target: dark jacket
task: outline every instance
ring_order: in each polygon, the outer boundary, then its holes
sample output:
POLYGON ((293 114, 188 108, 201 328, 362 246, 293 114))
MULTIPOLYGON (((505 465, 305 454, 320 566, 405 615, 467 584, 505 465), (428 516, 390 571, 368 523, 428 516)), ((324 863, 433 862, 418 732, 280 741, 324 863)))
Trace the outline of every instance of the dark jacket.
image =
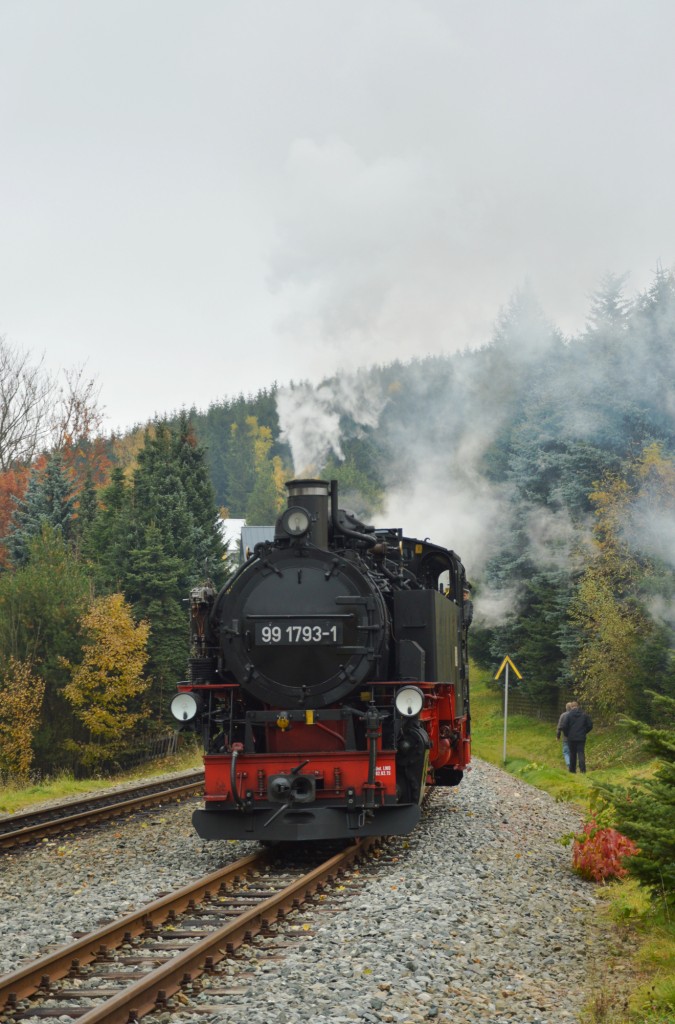
POLYGON ((574 708, 566 713, 565 719, 562 725, 562 731, 568 739, 577 742, 585 740, 586 736, 593 728, 593 724, 589 715, 584 712, 581 708, 574 708))

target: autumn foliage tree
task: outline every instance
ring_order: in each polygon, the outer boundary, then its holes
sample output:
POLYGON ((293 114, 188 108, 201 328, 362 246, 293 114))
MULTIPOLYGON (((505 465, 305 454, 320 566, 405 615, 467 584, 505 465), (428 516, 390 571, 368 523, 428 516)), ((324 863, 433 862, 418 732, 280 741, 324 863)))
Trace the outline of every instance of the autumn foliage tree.
POLYGON ((638 707, 646 686, 668 689, 672 666, 672 634, 666 623, 660 624, 653 614, 660 600, 668 602, 672 588, 672 575, 664 540, 669 535, 666 527, 675 512, 675 464, 659 444, 653 443, 645 447, 638 457, 629 461, 622 472, 607 474, 590 496, 595 510, 595 556, 582 575, 571 611, 573 621, 580 627, 582 639, 575 666, 579 692, 599 711, 611 715, 638 707))
POLYGON ((271 428, 258 424, 257 417, 251 416, 246 421, 252 446, 253 464, 255 471, 255 479, 246 506, 246 520, 249 525, 263 525, 274 523, 284 505, 284 474, 280 456, 270 456, 273 440, 271 428))
POLYGON ((64 665, 71 670, 71 679, 63 691, 89 736, 84 742, 70 741, 76 747, 82 762, 89 768, 96 768, 113 760, 127 748, 143 712, 139 699, 150 684, 143 674, 147 658, 147 644, 150 628, 147 622, 134 623, 131 611, 122 594, 118 593, 95 599, 81 622, 84 638, 81 663, 74 666, 64 660, 64 665))
POLYGON ((24 782, 28 779, 34 758, 34 738, 39 725, 45 690, 45 682, 35 674, 30 661, 21 661, 10 655, 5 670, 0 675, 0 771, 13 779, 24 782))
POLYGON ((11 561, 6 541, 10 532, 11 522, 17 507, 25 495, 31 473, 30 466, 17 466, 0 472, 0 568, 7 568, 11 565, 11 561))

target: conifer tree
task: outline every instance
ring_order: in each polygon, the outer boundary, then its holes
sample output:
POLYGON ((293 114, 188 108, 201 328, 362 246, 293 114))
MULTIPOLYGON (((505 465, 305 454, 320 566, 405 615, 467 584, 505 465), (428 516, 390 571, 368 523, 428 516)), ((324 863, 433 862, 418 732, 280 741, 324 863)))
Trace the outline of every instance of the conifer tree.
POLYGON ((217 587, 225 578, 224 550, 213 492, 206 466, 204 450, 198 444, 186 415, 172 428, 163 420, 146 429, 144 446, 139 452, 130 483, 119 466, 112 474, 111 484, 100 494, 100 507, 84 537, 83 552, 93 566, 98 587, 103 593, 122 592, 131 603, 136 617, 149 621, 149 672, 154 682, 150 697, 153 710, 159 717, 166 711, 168 692, 174 693, 176 681, 183 677, 187 658, 188 632, 186 604, 190 588, 208 575, 217 587))
POLYGON ((655 709, 659 715, 660 724, 658 728, 638 721, 626 720, 628 724, 643 738, 646 749, 658 759, 658 767, 654 776, 628 788, 609 785, 596 785, 597 790, 613 805, 616 827, 635 842, 639 848, 639 854, 631 857, 627 863, 630 873, 649 889, 655 899, 663 899, 670 908, 675 907, 675 698, 652 693, 655 709))
POLYGON ((183 601, 188 592, 181 587, 184 569, 181 559, 167 551, 161 530, 151 523, 137 533, 137 545, 129 553, 127 571, 125 577, 125 592, 133 605, 136 616, 145 619, 150 624, 148 673, 153 681, 150 696, 154 716, 159 720, 167 713, 169 696, 175 694, 175 685, 185 674, 189 637, 187 606, 183 601))
POLYGON ((255 485, 255 461, 253 432, 257 426, 257 418, 248 416, 241 422, 233 422, 230 427, 230 434, 227 451, 224 458, 227 481, 227 503, 232 516, 245 518, 249 497, 255 485))
POLYGON ((188 589, 202 578, 206 570, 217 585, 224 579, 224 554, 213 490, 209 479, 204 455, 186 418, 181 418, 177 429, 172 429, 165 423, 156 424, 154 436, 146 435, 146 444, 139 456, 139 464, 133 480, 133 505, 135 522, 156 527, 162 538, 166 553, 181 560, 181 569, 178 585, 181 589, 179 601, 185 597, 188 589))
POLYGON ((30 541, 39 535, 45 525, 60 532, 65 541, 70 540, 73 532, 73 522, 75 515, 75 500, 63 466, 62 455, 54 451, 43 470, 35 469, 31 475, 25 497, 16 501, 17 506, 11 522, 8 546, 13 563, 20 566, 27 561, 30 541))
POLYGON ((599 286, 591 296, 591 302, 588 318, 588 332, 599 334, 619 334, 625 332, 628 327, 631 304, 624 294, 624 290, 628 274, 619 275, 609 272, 603 276, 599 286))
POLYGON ((78 496, 77 517, 74 526, 74 533, 78 548, 81 548, 85 535, 91 528, 95 519, 98 506, 97 496, 91 472, 88 471, 81 491, 78 496))
POLYGON ((198 442, 194 431, 187 417, 182 416, 179 422, 179 428, 174 437, 174 450, 192 519, 195 549, 191 555, 198 579, 207 574, 218 586, 224 581, 225 573, 223 560, 225 553, 215 499, 214 489, 210 478, 205 449, 198 442))
POLYGON ((82 538, 82 555, 92 567, 97 589, 103 593, 112 593, 123 589, 130 548, 133 542, 133 515, 131 499, 131 490, 127 485, 122 469, 118 467, 113 470, 110 484, 100 493, 100 504, 82 538))

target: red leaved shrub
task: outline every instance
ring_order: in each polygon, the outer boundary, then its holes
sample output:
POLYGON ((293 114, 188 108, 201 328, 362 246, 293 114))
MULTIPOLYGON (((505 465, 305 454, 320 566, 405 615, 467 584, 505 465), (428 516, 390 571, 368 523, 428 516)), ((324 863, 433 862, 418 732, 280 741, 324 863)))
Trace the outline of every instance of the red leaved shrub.
POLYGON ((613 828, 599 828, 594 820, 585 826, 582 835, 575 837, 573 847, 573 866, 583 877, 597 882, 612 878, 622 878, 628 873, 624 863, 624 859, 639 852, 634 842, 613 828))

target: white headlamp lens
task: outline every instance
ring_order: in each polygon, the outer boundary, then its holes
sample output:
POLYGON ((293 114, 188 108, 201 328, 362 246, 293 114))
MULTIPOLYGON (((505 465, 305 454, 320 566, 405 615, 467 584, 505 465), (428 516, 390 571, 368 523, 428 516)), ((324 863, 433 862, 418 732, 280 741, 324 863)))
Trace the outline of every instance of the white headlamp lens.
POLYGON ((406 686, 399 690, 396 695, 395 700, 396 707, 399 714, 405 717, 413 717, 419 714, 423 706, 424 697, 422 692, 418 687, 410 686, 406 686))

